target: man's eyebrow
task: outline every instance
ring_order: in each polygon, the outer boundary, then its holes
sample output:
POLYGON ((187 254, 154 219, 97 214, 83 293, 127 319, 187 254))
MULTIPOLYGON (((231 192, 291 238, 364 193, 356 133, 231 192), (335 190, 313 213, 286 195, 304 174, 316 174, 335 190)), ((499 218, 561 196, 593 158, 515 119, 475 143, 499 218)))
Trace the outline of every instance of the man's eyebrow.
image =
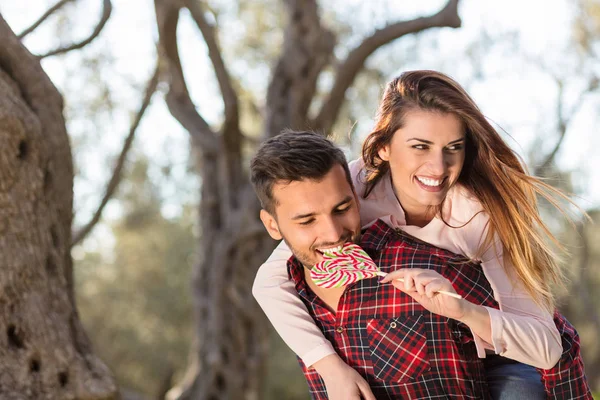
MULTIPOLYGON (((348 196, 334 206, 333 209, 335 209, 352 201, 353 197, 349 195, 348 196)), ((297 215, 291 218, 292 220, 296 220, 303 219, 311 217, 315 215, 314 211, 313 213, 309 213, 297 215)))

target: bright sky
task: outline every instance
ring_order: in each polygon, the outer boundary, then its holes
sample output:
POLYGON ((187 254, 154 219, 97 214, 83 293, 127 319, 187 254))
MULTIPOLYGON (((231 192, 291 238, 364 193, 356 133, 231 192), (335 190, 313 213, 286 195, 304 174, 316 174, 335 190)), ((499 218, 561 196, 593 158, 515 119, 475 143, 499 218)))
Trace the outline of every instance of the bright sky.
MULTIPOLYGON (((573 104, 579 97, 580 77, 566 77, 574 67, 575 59, 566 56, 572 11, 568 0, 508 0, 497 2, 463 0, 459 9, 464 26, 457 30, 448 29, 431 31, 419 36, 419 59, 398 65, 398 70, 423 68, 440 70, 454 77, 467 88, 488 117, 510 133, 514 141, 509 140, 512 147, 525 157, 532 152, 534 136, 545 138, 534 148, 551 149, 556 137, 555 124, 557 88, 548 74, 540 68, 542 64, 569 79, 567 104, 573 104), (471 53, 479 54, 482 61, 478 71, 465 53, 483 28, 492 38, 503 32, 518 32, 518 48, 529 56, 527 62, 509 45, 470 49, 471 53)), ((70 121, 69 130, 75 141, 91 137, 99 143, 92 151, 76 155, 76 161, 84 174, 75 182, 76 204, 81 224, 95 208, 110 171, 103 161, 105 154, 118 154, 129 124, 130 113, 138 107, 139 94, 154 65, 155 40, 153 1, 148 0, 114 0, 113 16, 102 34, 86 51, 94 55, 109 45, 115 55, 109 67, 102 70, 103 78, 110 78, 110 86, 114 91, 113 100, 123 107, 102 119, 101 126, 81 116, 70 121)), ((174 184, 163 187, 166 199, 195 195, 195 183, 183 183, 188 147, 188 134, 171 118, 159 94, 154 101, 137 135, 136 142, 157 164, 150 173, 159 174, 161 165, 173 163, 174 184)), ((574 171, 574 178, 582 195, 581 205, 586 208, 600 206, 600 186, 592 174, 600 167, 600 160, 592 150, 600 147, 600 140, 595 131, 598 97, 589 96, 571 125, 558 159, 562 167, 574 171)), ((180 28, 181 48, 186 75, 193 98, 203 116, 211 122, 218 122, 222 104, 214 99, 219 95, 201 36, 185 17, 180 28)), ((374 10, 373 3, 356 0, 327 0, 327 12, 355 19, 357 15, 365 17, 352 27, 365 34, 394 16, 403 19, 429 14, 442 6, 446 1, 410 2, 379 0, 379 8, 374 10)), ((94 77, 77 75, 80 53, 75 52, 63 57, 53 57, 43 61, 44 68, 71 105, 90 102, 96 89, 94 77)), ((20 32, 57 0, 0 1, 0 11, 15 31, 20 32)), ((74 11, 79 21, 68 30, 77 38, 86 36, 100 16, 101 0, 79 0, 74 11)), ((58 40, 50 23, 26 38, 25 44, 35 53, 55 47, 58 40)), ((264 92, 269 69, 263 66, 248 75, 264 92)), ((372 112, 357 125, 362 138, 371 126, 376 104, 372 104, 372 112)), ((231 41, 243 33, 243 28, 234 21, 225 21, 231 41)), ((390 47, 399 52, 406 51, 416 40, 408 38, 390 47)), ((384 49, 376 53, 369 62, 389 62, 384 49)), ((167 202, 165 214, 177 214, 179 201, 167 202)), ((108 208, 108 215, 116 215, 117 210, 108 208)), ((229 3, 227 0, 217 0, 215 4, 229 3)))

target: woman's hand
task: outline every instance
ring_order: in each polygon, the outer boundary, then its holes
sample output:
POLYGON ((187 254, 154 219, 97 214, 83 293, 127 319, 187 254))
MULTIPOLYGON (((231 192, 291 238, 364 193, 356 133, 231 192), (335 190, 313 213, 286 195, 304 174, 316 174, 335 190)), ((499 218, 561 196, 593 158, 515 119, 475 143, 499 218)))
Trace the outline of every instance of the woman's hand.
POLYGON ((458 320, 463 319, 471 303, 464 299, 457 299, 437 292, 441 290, 453 293, 456 293, 450 281, 435 271, 427 269, 413 268, 407 268, 394 271, 390 273, 381 280, 382 284, 390 282, 398 289, 409 295, 426 309, 433 313, 458 320))
POLYGON ((376 400, 366 380, 355 370, 349 366, 336 354, 331 354, 316 362, 313 366, 322 377, 326 387, 328 399, 333 400, 376 400))

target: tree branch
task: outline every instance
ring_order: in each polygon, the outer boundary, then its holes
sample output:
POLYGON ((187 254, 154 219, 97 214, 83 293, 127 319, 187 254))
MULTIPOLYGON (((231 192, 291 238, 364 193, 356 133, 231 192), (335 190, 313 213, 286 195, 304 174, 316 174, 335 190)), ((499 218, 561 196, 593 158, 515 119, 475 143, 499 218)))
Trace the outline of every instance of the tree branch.
POLYGON ((169 79, 169 91, 166 96, 166 103, 171 113, 190 134, 197 148, 206 153, 214 153, 218 151, 219 147, 218 139, 216 134, 198 112, 190 97, 183 74, 177 43, 177 28, 181 6, 170 0, 155 0, 155 6, 159 37, 160 57, 166 62, 169 79))
POLYGON ((392 41, 408 34, 415 33, 434 27, 450 27, 457 28, 461 26, 461 22, 458 12, 458 0, 450 0, 441 11, 431 16, 418 18, 413 20, 398 22, 376 31, 370 36, 364 39, 360 45, 350 52, 345 60, 338 65, 335 80, 331 90, 327 98, 316 117, 312 122, 312 127, 327 134, 330 132, 345 99, 345 92, 352 84, 356 76, 360 72, 369 56, 382 46, 392 41))
POLYGON ((239 99, 233 87, 231 78, 223 59, 217 40, 215 29, 206 19, 204 15, 203 2, 196 0, 184 0, 184 3, 202 34, 208 49, 208 54, 214 69, 223 99, 225 119, 221 128, 221 137, 224 149, 223 153, 226 168, 221 169, 223 182, 230 182, 223 186, 223 198, 228 200, 230 204, 223 204, 225 213, 231 206, 236 207, 238 203, 236 198, 229 189, 239 187, 245 179, 243 174, 242 157, 242 144, 244 136, 240 130, 239 119, 239 99))
POLYGON ((265 137, 277 136, 283 128, 305 129, 309 123, 307 116, 309 108, 316 91, 318 77, 325 66, 329 63, 335 47, 336 40, 335 35, 321 24, 318 6, 315 0, 290 0, 285 2, 289 16, 284 35, 283 50, 272 73, 272 78, 267 91, 265 123, 265 137))
POLYGON ((60 54, 63 54, 73 50, 81 49, 93 41, 100 33, 103 29, 111 14, 112 10, 112 4, 110 0, 103 0, 103 9, 101 18, 99 22, 94 30, 89 37, 77 43, 72 44, 68 46, 62 47, 56 49, 39 56, 40 59, 60 54))
POLYGON ((564 114, 563 107, 563 99, 564 85, 562 81, 558 79, 555 79, 558 86, 558 96, 556 107, 557 122, 559 137, 552 151, 545 157, 544 161, 535 168, 534 175, 539 176, 544 176, 547 170, 548 170, 560 148, 565 137, 568 124, 568 120, 562 115, 564 114))
POLYGON ((554 160, 564 140, 569 125, 576 112, 580 108, 584 101, 586 94, 596 89, 597 82, 595 76, 591 79, 587 89, 579 96, 578 100, 572 108, 570 113, 566 118, 564 115, 564 101, 563 97, 564 87, 564 82, 560 79, 556 77, 553 77, 558 85, 557 114, 557 122, 559 137, 552 150, 544 159, 534 171, 534 175, 539 176, 543 176, 550 167, 554 160))
POLYGON ((101 217, 104 208, 115 192, 122 178, 122 171, 129 151, 132 145, 135 134, 145 112, 150 103, 151 99, 157 88, 159 80, 160 71, 159 62, 158 62, 153 74, 146 86, 145 93, 142 103, 138 112, 132 122, 127 138, 126 138, 120 155, 118 159, 112 175, 99 206, 92 218, 82 229, 73 234, 73 238, 71 244, 71 248, 85 238, 99 221, 101 217))
POLYGON ((32 25, 26 29, 20 34, 19 33, 18 38, 22 40, 25 37, 36 29, 40 25, 49 17, 55 12, 61 8, 68 3, 76 0, 61 0, 49 9, 36 21, 32 25))
MULTIPOLYGON (((185 0, 185 5, 190 12, 192 17, 202 34, 208 49, 208 54, 214 69, 223 98, 225 109, 225 121, 224 125, 228 125, 237 127, 239 124, 239 111, 238 98, 232 84, 231 79, 224 62, 221 53, 216 37, 214 27, 210 25, 204 16, 204 13, 201 7, 201 3, 196 0, 185 0)), ((224 129, 224 132, 229 131, 229 129, 224 129)), ((232 129, 233 132, 238 129, 232 129)))

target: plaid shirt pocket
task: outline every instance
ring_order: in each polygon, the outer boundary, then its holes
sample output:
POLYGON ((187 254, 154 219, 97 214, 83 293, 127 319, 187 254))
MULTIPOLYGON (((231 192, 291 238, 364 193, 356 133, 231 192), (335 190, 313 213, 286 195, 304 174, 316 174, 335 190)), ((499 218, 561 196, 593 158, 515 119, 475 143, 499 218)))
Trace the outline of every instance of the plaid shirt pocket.
POLYGON ((386 382, 404 383, 413 381, 431 368, 428 357, 427 340, 423 326, 422 315, 415 315, 406 317, 390 319, 373 319, 368 322, 367 329, 374 374, 376 378, 386 382))

